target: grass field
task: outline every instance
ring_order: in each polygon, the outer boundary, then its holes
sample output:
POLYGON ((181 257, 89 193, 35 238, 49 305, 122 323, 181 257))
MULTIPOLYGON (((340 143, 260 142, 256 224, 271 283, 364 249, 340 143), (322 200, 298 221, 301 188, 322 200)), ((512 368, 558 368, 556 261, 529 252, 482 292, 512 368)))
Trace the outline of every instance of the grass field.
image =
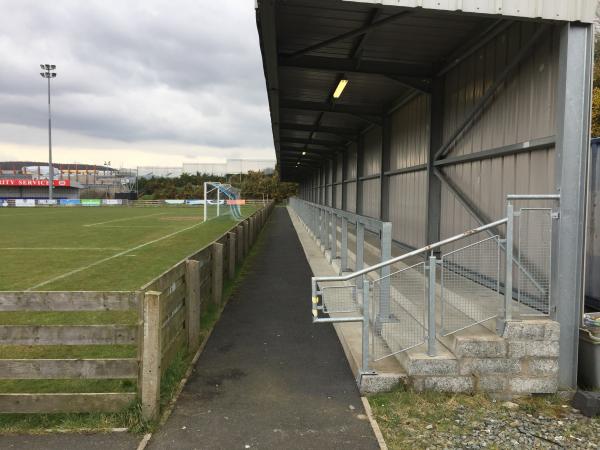
MULTIPOLYGON (((231 215, 210 218, 203 224, 203 207, 186 208, 175 207, 127 208, 123 207, 76 207, 72 208, 26 208, 0 209, 0 253, 2 260, 0 267, 0 290, 31 290, 38 291, 61 290, 133 290, 137 289, 188 255, 212 241, 234 225, 234 220, 231 215)), ((242 210, 244 216, 250 215, 257 207, 245 206, 242 210)), ((211 215, 217 214, 214 206, 208 209, 211 215)))
MULTIPOLYGON (((203 223, 203 209, 199 207, 189 208, 171 207, 131 208, 118 207, 92 208, 74 208, 62 208, 0 209, 0 253, 3 259, 0 265, 0 290, 35 290, 39 291, 58 290, 92 291, 97 290, 133 290, 138 289, 175 264, 219 237, 236 223, 229 213, 217 218, 215 208, 210 208, 208 221, 203 223)), ((136 345, 1 345, 0 359, 135 358, 138 353, 136 345)), ((82 311, 56 312, 10 311, 0 313, 0 325, 50 325, 137 324, 137 311, 82 311)), ((0 380, 0 393, 115 392, 136 392, 136 379, 52 379, 48 380, 0 380)), ((123 426, 138 413, 134 410, 114 415, 59 415, 63 419, 49 420, 47 415, 0 415, 0 430, 46 426, 59 426, 61 420, 69 421, 76 417, 75 423, 88 423, 83 417, 91 417, 90 426, 101 427, 102 417, 109 417, 123 426)), ((211 327, 217 317, 209 311, 203 319, 203 334, 211 327)), ((168 370, 174 381, 165 383, 166 387, 176 384, 181 366, 168 370)), ((244 216, 248 216, 258 208, 249 205, 241 210, 244 216)), ((165 387, 165 398, 171 396, 165 387)))

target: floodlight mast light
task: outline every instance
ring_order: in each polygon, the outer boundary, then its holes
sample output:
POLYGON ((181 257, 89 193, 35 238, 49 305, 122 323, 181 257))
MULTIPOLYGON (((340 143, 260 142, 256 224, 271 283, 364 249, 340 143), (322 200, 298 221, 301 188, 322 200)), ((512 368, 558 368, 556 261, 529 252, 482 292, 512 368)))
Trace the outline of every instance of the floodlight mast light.
POLYGON ((56 73, 51 72, 56 69, 56 65, 44 64, 40 64, 40 66, 45 72, 40 73, 40 75, 48 80, 48 128, 49 150, 49 184, 48 199, 51 200, 53 199, 53 195, 54 173, 52 159, 52 150, 51 127, 51 113, 50 90, 50 80, 56 77, 56 73))

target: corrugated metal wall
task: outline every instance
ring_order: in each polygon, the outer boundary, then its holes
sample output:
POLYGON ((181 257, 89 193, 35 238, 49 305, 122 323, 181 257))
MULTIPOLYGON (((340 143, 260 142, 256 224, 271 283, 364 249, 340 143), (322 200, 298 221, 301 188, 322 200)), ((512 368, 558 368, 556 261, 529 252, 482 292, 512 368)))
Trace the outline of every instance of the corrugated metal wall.
MULTIPOLYGON (((507 84, 481 118, 465 135, 448 156, 454 156, 474 153, 484 150, 554 135, 556 88, 558 61, 558 33, 554 33, 551 39, 544 40, 520 68, 517 74, 507 84)), ((456 165, 442 169, 490 221, 504 216, 505 196, 509 193, 554 193, 554 149, 547 149, 456 165)), ((445 85, 444 137, 448 139, 499 74, 534 33, 537 25, 532 23, 516 23, 498 38, 474 54, 446 75, 445 85)), ((477 224, 457 201, 443 193, 441 233, 442 238, 461 232, 477 224)))
POLYGON ((343 168, 344 158, 342 154, 337 155, 336 176, 335 180, 336 182, 336 187, 335 192, 336 194, 335 207, 342 210, 342 202, 343 180, 343 168))
POLYGON ((326 205, 331 207, 333 204, 333 191, 332 187, 333 179, 333 165, 330 160, 326 165, 326 176, 325 180, 326 186, 326 205))
MULTIPOLYGON (((356 144, 351 144, 348 149, 346 160, 346 172, 347 180, 355 180, 357 173, 357 151, 356 144)), ((356 182, 352 181, 344 184, 344 188, 346 192, 346 196, 347 210, 352 212, 356 212, 356 182)))
MULTIPOLYGON (((381 164, 381 159, 382 137, 381 128, 376 127, 364 134, 362 138, 362 169, 361 177, 366 177, 380 174, 381 164)), ((361 181, 362 187, 362 215, 379 218, 380 214, 380 181, 378 177, 377 179, 370 179, 361 181)))
MULTIPOLYGON (((558 64, 558 27, 545 39, 500 90, 491 104, 447 156, 452 157, 553 136, 555 132, 555 118, 558 64)), ((440 169, 477 208, 486 219, 493 220, 504 216, 506 193, 530 193, 545 194, 554 192, 554 148, 546 148, 503 157, 446 166, 440 169)), ((495 80, 535 32, 537 23, 520 22, 515 24, 448 72, 444 80, 444 138, 448 139, 495 80)), ((390 136, 390 171, 399 170, 426 164, 428 156, 430 132, 430 98, 424 94, 414 98, 392 114, 390 136)), ((393 223, 393 236, 395 240, 417 248, 425 244, 427 174, 425 169, 390 175, 390 219, 393 223)), ((444 184, 442 189, 441 238, 462 232, 479 224, 444 184)), ((363 177, 380 174, 382 137, 381 128, 375 127, 362 136, 363 177)), ((380 217, 380 178, 362 180, 362 214, 374 217, 380 217)), ((355 180, 357 173, 357 144, 351 144, 346 155, 346 180, 355 180)), ((344 183, 348 210, 355 213, 356 197, 356 182, 344 183)), ((337 172, 341 180, 341 158, 337 172)))
MULTIPOLYGON (((393 238, 398 241, 409 246, 418 247, 425 245, 426 201, 426 171, 391 175, 390 180, 390 203, 389 207, 390 219, 393 224, 393 238)), ((391 118, 390 157, 390 170, 403 169, 427 163, 429 143, 430 101, 428 96, 423 94, 413 99, 402 108, 394 113, 391 118)))

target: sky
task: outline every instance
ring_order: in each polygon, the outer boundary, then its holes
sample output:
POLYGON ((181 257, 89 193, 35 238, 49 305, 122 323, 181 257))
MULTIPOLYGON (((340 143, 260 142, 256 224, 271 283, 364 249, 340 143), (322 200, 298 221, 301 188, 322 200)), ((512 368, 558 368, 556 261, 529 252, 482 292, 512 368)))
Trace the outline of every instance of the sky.
POLYGON ((40 63, 56 64, 57 78, 51 81, 53 161, 101 164, 109 160, 114 167, 159 166, 179 166, 184 162, 218 162, 228 158, 275 158, 269 120, 269 113, 254 13, 254 0, 222 0, 217 2, 201 0, 56 0, 49 2, 37 0, 1 0, 3 13, 0 20, 0 160, 48 160, 47 84, 40 74, 40 63))

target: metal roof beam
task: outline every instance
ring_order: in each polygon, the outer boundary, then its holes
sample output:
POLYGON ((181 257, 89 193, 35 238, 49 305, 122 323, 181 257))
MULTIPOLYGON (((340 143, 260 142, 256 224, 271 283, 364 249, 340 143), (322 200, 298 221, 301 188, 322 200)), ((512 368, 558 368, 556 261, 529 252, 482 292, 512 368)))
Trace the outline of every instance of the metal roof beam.
POLYGON ((355 105, 337 104, 333 105, 328 103, 313 102, 281 98, 280 101, 280 107, 283 109, 288 109, 316 111, 356 115, 365 115, 380 116, 384 113, 381 108, 371 105, 355 105))
POLYGON ((428 94, 431 93, 431 84, 430 79, 420 79, 407 77, 403 77, 390 75, 386 75, 386 77, 399 83, 405 87, 415 90, 419 92, 428 94))
POLYGON ((511 26, 515 22, 503 19, 499 19, 492 24, 492 25, 484 27, 484 29, 474 37, 469 38, 466 42, 462 43, 458 48, 451 53, 451 56, 446 59, 447 63, 437 74, 437 76, 442 76, 474 53, 486 45, 511 26))
POLYGON ((287 55, 284 55, 289 59, 296 58, 332 45, 338 42, 360 36, 374 29, 390 23, 410 14, 413 11, 403 11, 396 14, 392 15, 380 20, 331 38, 287 55))
POLYGON ((318 162, 306 161, 301 161, 296 158, 294 159, 282 159, 281 164, 286 167, 298 169, 300 167, 305 166, 303 167, 319 168, 323 165, 322 164, 318 162))
POLYGON ((301 156, 303 160, 305 158, 308 160, 319 161, 331 156, 334 153, 326 153, 324 154, 320 152, 308 150, 303 150, 300 149, 296 150, 284 150, 282 154, 289 156, 301 156))
POLYGON ((361 114, 350 114, 352 115, 375 126, 381 126, 383 121, 381 117, 377 116, 368 116, 361 114))
POLYGON ((335 141, 314 139, 310 139, 289 137, 281 136, 279 141, 282 143, 287 143, 306 144, 319 145, 332 148, 337 148, 344 145, 344 142, 340 141, 335 141))
POLYGON ((294 147, 282 146, 281 149, 282 152, 300 152, 305 151, 314 153, 319 154, 328 155, 332 155, 338 153, 339 151, 343 151, 346 149, 332 149, 312 148, 308 148, 304 146, 300 147, 294 147))
MULTIPOLYGON (((362 54, 364 46, 372 29, 358 37, 353 48, 351 52, 351 58, 354 58, 359 65, 360 61, 361 55, 362 54)), ((371 25, 375 23, 382 10, 380 7, 376 7, 371 10, 371 13, 369 19, 365 26, 371 25)))
POLYGON ((308 144, 301 144, 297 143, 283 142, 281 144, 282 148, 285 148, 293 150, 299 150, 312 151, 324 153, 333 153, 346 151, 346 146, 333 147, 320 145, 312 143, 308 144))
POLYGON ((312 125, 307 125, 288 123, 280 123, 279 126, 280 130, 299 131, 312 132, 332 134, 339 136, 349 137, 353 137, 357 136, 361 131, 349 128, 337 127, 321 126, 315 127, 312 125))
POLYGON ((387 76, 426 78, 430 78, 434 73, 434 68, 430 65, 426 64, 388 61, 369 59, 361 59, 359 65, 356 64, 356 60, 351 58, 343 58, 316 56, 304 56, 291 59, 280 54, 279 61, 279 67, 289 67, 330 72, 336 72, 368 74, 387 76))

